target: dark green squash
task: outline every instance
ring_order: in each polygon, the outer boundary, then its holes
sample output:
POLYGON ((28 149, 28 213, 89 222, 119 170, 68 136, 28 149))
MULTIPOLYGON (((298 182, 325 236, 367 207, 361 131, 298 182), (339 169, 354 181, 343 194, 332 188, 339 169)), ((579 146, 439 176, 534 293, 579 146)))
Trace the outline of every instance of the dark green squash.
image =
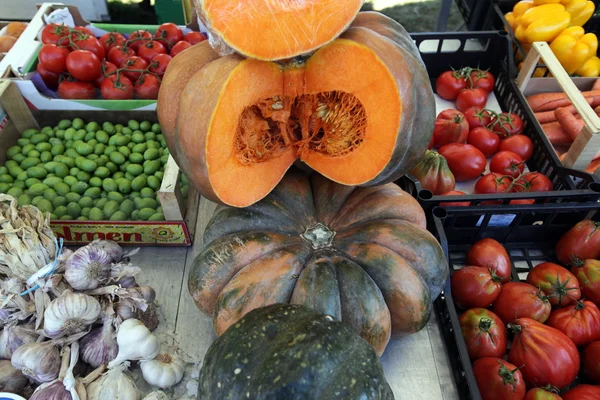
POLYGON ((438 242, 425 228, 425 214, 417 201, 394 184, 368 188, 355 188, 336 184, 317 174, 308 177, 304 174, 293 172, 287 175, 271 194, 261 201, 245 209, 222 207, 218 209, 204 232, 205 248, 195 261, 188 282, 190 292, 200 310, 214 318, 215 331, 219 335, 253 309, 276 303, 301 304, 345 322, 373 346, 378 355, 383 354, 391 335, 402 336, 417 332, 425 326, 430 318, 432 302, 440 293, 448 274, 446 259, 438 242))
POLYGON ((316 313, 300 305, 276 304, 251 311, 219 337, 208 350, 201 369, 198 398, 202 400, 327 400, 331 399, 356 400, 383 400, 394 399, 392 391, 385 378, 382 366, 373 348, 350 328, 330 316, 316 313))

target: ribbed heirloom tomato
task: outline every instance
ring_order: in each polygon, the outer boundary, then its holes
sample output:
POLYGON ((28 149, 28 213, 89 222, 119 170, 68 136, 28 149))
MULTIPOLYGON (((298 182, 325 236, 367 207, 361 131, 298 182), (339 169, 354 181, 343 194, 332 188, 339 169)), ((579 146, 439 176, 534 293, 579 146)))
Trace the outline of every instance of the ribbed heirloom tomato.
POLYGON ((559 265, 550 262, 546 262, 537 265, 528 273, 527 282, 536 287, 540 288, 548 297, 551 304, 555 306, 565 306, 574 303, 581 298, 581 292, 579 283, 574 275, 566 269, 559 265))
POLYGON ((484 238, 475 243, 467 253, 467 264, 479 266, 489 269, 501 278, 503 282, 507 282, 510 278, 511 274, 511 261, 505 248, 496 240, 489 238, 484 238))
POLYGON ((533 388, 527 392, 523 400, 563 400, 558 394, 545 390, 541 388, 533 388))
POLYGON ((562 396, 563 400, 596 400, 600 399, 600 386, 596 386, 592 385, 583 384, 576 386, 572 389, 562 396))
POLYGON ((526 388, 521 371, 514 365, 500 358, 487 357, 477 360, 473 365, 473 371, 483 400, 522 400, 525 394, 526 388))
POLYGON ((514 334, 512 346, 508 354, 508 361, 515 365, 522 366, 520 370, 527 385, 540 387, 550 385, 560 388, 567 386, 576 378, 580 367, 580 358, 577 348, 571 339, 558 330, 529 318, 520 318, 507 326, 514 334))
POLYGON ((583 260, 590 259, 600 259, 600 222, 585 220, 578 223, 560 238, 555 247, 555 252, 559 260, 564 264, 568 264, 577 259, 583 260))
POLYGON ((459 318, 462 333, 471 360, 476 360, 485 357, 493 357, 502 358, 506 352, 507 340, 506 329, 504 323, 492 312, 484 308, 473 308, 463 313, 459 318))
POLYGON ((583 373, 594 383, 600 383, 600 341, 594 341, 585 347, 581 352, 582 368, 583 373))
POLYGON ((551 305, 547 298, 541 290, 527 283, 521 282, 508 282, 502 286, 502 290, 493 305, 493 312, 498 315, 505 324, 509 324, 519 318, 531 318, 543 324, 551 314, 551 305))
POLYGON ((460 111, 449 109, 443 111, 437 116, 433 133, 434 143, 435 147, 441 147, 450 143, 462 143, 466 142, 469 132, 469 127, 464 115, 460 111))
POLYGON ((584 261, 580 260, 575 260, 571 269, 571 271, 575 276, 581 286, 582 297, 593 302, 598 306, 600 303, 600 260, 588 259, 584 261))
POLYGON ((559 309, 553 310, 550 316, 546 322, 546 324, 559 330, 569 337, 578 346, 584 346, 592 342, 600 339, 600 311, 596 305, 589 301, 580 301, 575 304, 559 309))
POLYGON ((466 266, 453 273, 451 280, 451 290, 454 301, 458 306, 464 308, 487 307, 494 302, 500 293, 502 279, 486 268, 473 266, 466 266))

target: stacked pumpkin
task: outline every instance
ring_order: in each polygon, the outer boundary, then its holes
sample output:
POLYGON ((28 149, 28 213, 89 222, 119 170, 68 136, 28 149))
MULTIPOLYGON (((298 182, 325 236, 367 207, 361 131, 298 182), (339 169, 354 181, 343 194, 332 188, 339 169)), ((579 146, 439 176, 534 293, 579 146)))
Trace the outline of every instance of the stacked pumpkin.
POLYGON ((440 293, 449 271, 439 243, 425 229, 425 214, 417 202, 392 182, 412 169, 423 155, 432 136, 435 117, 435 102, 428 75, 415 44, 401 25, 377 12, 359 12, 363 0, 252 1, 198 0, 197 9, 209 32, 209 40, 180 53, 170 62, 158 97, 158 116, 171 153, 201 195, 224 206, 217 209, 204 234, 205 249, 196 259, 188 287, 199 309, 214 318, 216 334, 221 335, 252 310, 278 303, 298 304, 343 321, 370 344, 381 356, 392 334, 410 334, 424 327, 430 316, 432 302, 440 293), (296 164, 311 172, 287 171, 296 164))

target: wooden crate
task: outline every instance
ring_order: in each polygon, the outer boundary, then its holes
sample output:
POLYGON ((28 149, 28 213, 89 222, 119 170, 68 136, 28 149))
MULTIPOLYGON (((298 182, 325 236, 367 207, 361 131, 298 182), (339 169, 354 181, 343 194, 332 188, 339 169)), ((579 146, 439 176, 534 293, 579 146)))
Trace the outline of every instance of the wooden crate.
MULTIPOLYGON (((544 85, 549 85, 553 88, 539 91, 562 90, 568 97, 586 124, 570 147, 562 162, 567 167, 584 171, 600 150, 600 119, 582 95, 580 90, 569 76, 555 56, 547 43, 543 42, 536 42, 532 46, 530 51, 516 80, 519 89, 526 95, 534 94, 530 89, 534 81, 538 81, 537 90, 541 89, 544 85), (540 57, 552 74, 553 78, 532 78, 533 73, 538 64, 540 57), (561 89, 555 88, 556 85, 561 89)), ((589 78, 587 79, 578 79, 578 86, 592 84, 597 78, 589 78)), ((596 171, 596 175, 600 175, 600 171, 596 171)))
MULTIPOLYGON (((118 222, 108 221, 52 221, 51 225, 57 235, 64 238, 67 244, 84 244, 99 238, 114 240, 123 244, 142 245, 187 246, 192 243, 200 197, 198 193, 190 187, 186 202, 181 192, 179 180, 181 172, 171 155, 165 167, 163 179, 157 195, 167 221, 163 222, 127 221, 118 222)), ((44 126, 57 124, 60 120, 78 117, 86 121, 125 123, 131 119, 158 122, 155 111, 55 111, 41 110, 31 111, 14 83, 7 79, 0 79, 0 165, 6 161, 6 150, 17 142, 21 132, 31 128, 39 129, 44 126)))

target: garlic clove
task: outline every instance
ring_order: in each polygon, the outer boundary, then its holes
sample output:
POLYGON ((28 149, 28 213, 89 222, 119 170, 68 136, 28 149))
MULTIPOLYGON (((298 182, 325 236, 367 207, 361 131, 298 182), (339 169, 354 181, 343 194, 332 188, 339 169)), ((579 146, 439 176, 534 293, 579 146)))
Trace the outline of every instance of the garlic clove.
POLYGON ((123 257, 123 250, 119 244, 113 241, 107 240, 98 240, 100 239, 92 241, 87 247, 91 247, 94 248, 101 249, 106 252, 110 259, 114 263, 119 262, 123 257))
POLYGON ((44 313, 44 334, 51 339, 72 335, 76 333, 84 331, 86 327, 94 323, 100 315, 101 309, 100 303, 93 297, 85 294, 72 292, 68 289, 59 297, 53 300, 48 306, 44 313))
POLYGON ((116 339, 115 331, 112 325, 112 318, 106 318, 102 327, 96 328, 94 329, 80 340, 80 352, 82 360, 87 363, 96 368, 103 364, 106 364, 116 358, 118 351, 118 347, 116 339))
POLYGON ((45 383, 37 388, 34 393, 28 400, 72 400, 72 397, 70 393, 63 384, 63 382, 57 379, 49 383, 45 383))
POLYGON ((160 351, 160 343, 158 340, 142 322, 136 319, 129 319, 122 322, 117 333, 117 342, 119 350, 117 357, 108 364, 109 369, 114 368, 126 361, 143 360, 150 360, 156 357, 160 351))
POLYGON ((20 371, 26 376, 39 383, 49 382, 57 378, 61 367, 61 362, 59 350, 53 342, 37 342, 26 344, 15 350, 11 359, 11 363, 13 367, 20 371))
POLYGON ((115 283, 120 286, 124 288, 130 288, 137 287, 138 285, 136 281, 134 276, 124 276, 115 282, 115 283))
POLYGON ((10 360, 0 360, 0 392, 18 393, 27 385, 28 381, 27 377, 20 371, 13 367, 10 360))
POLYGON ((183 377, 185 368, 185 364, 181 358, 174 354, 163 352, 165 353, 159 353, 158 356, 151 360, 144 361, 140 361, 140 365, 143 377, 149 384, 165 389, 173 386, 181 381, 183 377))
POLYGON ((105 250, 99 247, 90 246, 86 246, 78 249, 70 256, 65 266, 65 278, 72 287, 77 290, 88 290, 97 288, 102 283, 108 281, 111 265, 112 258, 105 250))

